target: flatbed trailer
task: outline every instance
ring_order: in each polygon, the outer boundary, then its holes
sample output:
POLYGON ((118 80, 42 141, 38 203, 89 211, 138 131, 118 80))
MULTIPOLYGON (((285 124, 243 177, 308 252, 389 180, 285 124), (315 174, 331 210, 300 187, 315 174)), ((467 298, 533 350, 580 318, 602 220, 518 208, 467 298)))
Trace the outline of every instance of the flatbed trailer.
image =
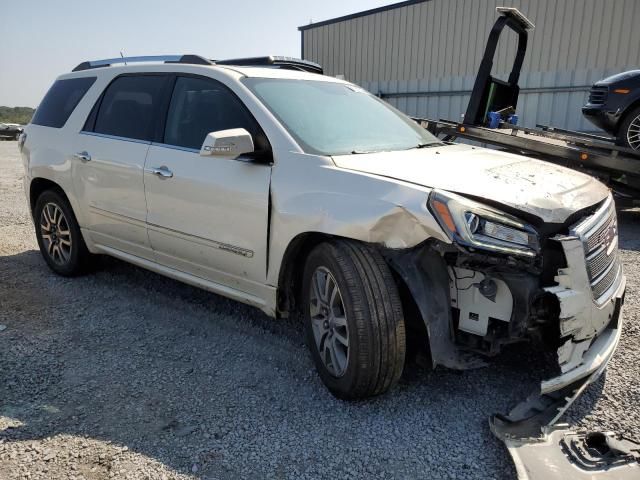
POLYGON ((500 15, 492 28, 467 109, 462 122, 416 118, 417 122, 444 141, 451 141, 461 138, 493 146, 503 150, 536 158, 579 170, 598 178, 611 188, 622 206, 640 204, 640 151, 616 145, 615 138, 572 131, 550 126, 538 125, 534 129, 511 124, 510 117, 514 116, 519 94, 518 82, 526 50, 528 31, 535 27, 518 9, 498 7, 497 11, 500 15), (518 47, 512 70, 507 81, 492 77, 491 71, 499 36, 505 27, 512 29, 518 36, 518 47), (496 123, 497 115, 501 119, 496 123), (494 117, 491 123, 490 114, 494 117))
POLYGON ((619 203, 624 206, 640 205, 640 153, 630 149, 616 146, 613 139, 559 129, 552 127, 539 125, 536 129, 512 125, 496 129, 445 120, 434 120, 415 118, 421 125, 435 135, 445 141, 451 141, 461 138, 497 147, 505 151, 537 158, 581 171, 598 178, 613 190, 619 203))

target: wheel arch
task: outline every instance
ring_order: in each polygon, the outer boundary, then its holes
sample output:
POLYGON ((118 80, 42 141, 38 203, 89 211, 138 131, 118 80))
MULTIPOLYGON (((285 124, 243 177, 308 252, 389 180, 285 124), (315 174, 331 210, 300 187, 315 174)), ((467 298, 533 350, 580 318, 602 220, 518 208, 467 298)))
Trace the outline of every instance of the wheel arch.
MULTIPOLYGON (((349 238, 322 232, 306 232, 298 235, 292 239, 285 250, 279 275, 278 286, 277 313, 282 316, 286 316, 297 311, 300 304, 302 278, 306 257, 316 246, 325 241, 336 240, 342 240, 355 241, 349 238)), ((407 340, 423 345, 428 346, 428 335, 425 325, 423 316, 418 306, 412 290, 398 271, 397 267, 383 254, 384 259, 392 273, 399 292, 406 323, 410 329, 412 338, 407 340)), ((369 243, 376 248, 384 248, 379 245, 369 243)))
POLYGON ((61 186, 54 181, 43 177, 36 177, 30 180, 28 190, 28 198, 38 244, 46 262, 53 271, 60 275, 69 277, 83 274, 89 271, 93 265, 91 253, 87 247, 84 233, 79 224, 72 204, 69 197, 61 186), (67 232, 61 235, 69 235, 68 242, 69 252, 62 263, 56 263, 54 258, 50 257, 45 251, 42 235, 42 219, 36 215, 35 209, 43 208, 51 201, 55 202, 63 212, 67 225, 67 232), (55 200, 44 199, 40 200, 47 191, 55 200), (76 247, 72 248, 72 243, 76 243, 76 247))
POLYGON ((31 212, 33 216, 33 211, 38 198, 44 191, 53 190, 62 195, 67 202, 71 205, 71 203, 63 188, 57 183, 49 179, 41 177, 36 177, 31 180, 29 188, 29 203, 31 212))
POLYGON ((279 273, 277 295, 277 311, 280 316, 287 316, 296 311, 299 304, 300 287, 306 258, 313 248, 324 241, 339 238, 341 237, 321 232, 305 232, 297 235, 289 242, 282 258, 281 267, 279 273))
POLYGON ((639 96, 629 104, 624 110, 621 114, 618 122, 617 122, 615 134, 616 136, 620 135, 620 130, 622 126, 627 119, 636 109, 640 108, 640 96, 639 96))

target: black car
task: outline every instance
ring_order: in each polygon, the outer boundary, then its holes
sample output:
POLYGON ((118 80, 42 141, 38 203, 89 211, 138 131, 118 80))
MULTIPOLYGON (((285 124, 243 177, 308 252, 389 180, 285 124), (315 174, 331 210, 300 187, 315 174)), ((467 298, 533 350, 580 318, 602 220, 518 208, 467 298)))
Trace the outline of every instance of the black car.
POLYGON ((596 82, 591 89, 588 102, 582 109, 583 115, 596 126, 615 136, 619 145, 629 147, 636 150, 640 150, 640 70, 632 70, 615 75, 596 82))
POLYGON ((18 140, 19 137, 23 130, 22 126, 17 125, 13 124, 0 123, 0 139, 5 140, 18 140))

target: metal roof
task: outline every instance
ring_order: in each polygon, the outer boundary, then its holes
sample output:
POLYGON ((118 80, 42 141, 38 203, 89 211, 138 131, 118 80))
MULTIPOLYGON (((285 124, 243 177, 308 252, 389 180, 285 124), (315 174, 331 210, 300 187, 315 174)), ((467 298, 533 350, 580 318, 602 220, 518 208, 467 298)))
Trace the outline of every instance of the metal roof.
POLYGON ((347 15, 319 22, 311 23, 307 25, 298 27, 298 31, 302 31, 326 25, 328 25, 340 22, 370 15, 420 3, 422 3, 431 0, 408 0, 401 2, 392 4, 347 15))

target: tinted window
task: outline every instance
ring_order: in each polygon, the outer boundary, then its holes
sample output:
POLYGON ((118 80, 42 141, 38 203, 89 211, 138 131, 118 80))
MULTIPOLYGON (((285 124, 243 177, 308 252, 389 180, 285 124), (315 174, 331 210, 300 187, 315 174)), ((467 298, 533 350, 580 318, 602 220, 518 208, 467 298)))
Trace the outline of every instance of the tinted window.
POLYGON ((164 143, 179 146, 196 149, 200 149, 207 134, 214 131, 236 128, 244 128, 254 136, 254 141, 257 150, 268 150, 265 144, 266 138, 251 115, 239 99, 226 87, 215 80, 189 77, 178 77, 175 86, 170 105, 165 130, 164 143))
POLYGON ((152 140, 156 123, 158 108, 162 98, 162 91, 166 81, 166 77, 157 75, 147 75, 145 76, 125 76, 117 78, 110 84, 104 94, 98 110, 93 132, 142 140, 152 140))
POLYGON ((49 90, 35 112, 31 123, 44 126, 60 128, 64 125, 71 114, 88 90, 95 81, 97 77, 85 77, 61 80, 57 80, 49 90))

